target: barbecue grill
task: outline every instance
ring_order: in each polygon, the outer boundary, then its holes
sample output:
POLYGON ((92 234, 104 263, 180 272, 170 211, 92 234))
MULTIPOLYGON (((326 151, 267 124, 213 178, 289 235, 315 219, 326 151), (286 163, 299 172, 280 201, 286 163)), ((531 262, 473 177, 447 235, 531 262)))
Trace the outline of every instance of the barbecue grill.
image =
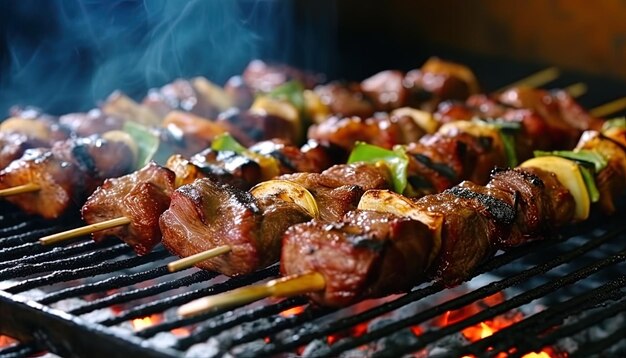
MULTIPOLYGON (((551 237, 499 254, 479 267, 468 282, 457 288, 446 288, 441 282, 424 282, 406 294, 368 301, 340 309, 317 308, 302 297, 279 300, 271 299, 230 310, 209 312, 188 319, 176 316, 176 308, 197 298, 230 290, 277 277, 280 269, 275 265, 251 274, 230 278, 195 269, 170 274, 165 264, 174 259, 161 245, 145 256, 137 257, 126 244, 113 240, 97 243, 85 238, 59 247, 42 246, 36 241, 41 237, 79 226, 81 222, 75 214, 51 221, 25 215, 9 204, 0 203, 0 357, 25 357, 47 352, 62 356, 139 356, 143 357, 224 356, 258 357, 296 355, 320 357, 397 356, 437 357, 500 356, 521 357, 531 352, 542 352, 541 357, 588 357, 594 354, 609 356, 626 356, 626 300, 624 296, 626 281, 626 222, 620 219, 626 211, 626 198, 622 197, 617 213, 609 219, 596 214, 583 223, 566 227, 551 237), (468 331, 499 319, 508 320, 507 325, 492 334, 480 333, 474 338, 469 338, 468 331), (12 337, 15 342, 5 345, 1 335, 12 337)), ((401 56, 388 56, 384 49, 359 60, 360 66, 351 66, 355 56, 344 53, 356 47, 372 45, 372 38, 338 39, 344 50, 342 64, 334 70, 344 77, 361 78, 383 67, 411 68, 433 54, 464 63, 475 70, 486 91, 493 90, 544 67, 539 64, 522 63, 481 56, 425 44, 419 54, 403 52, 401 56)), ((600 77, 568 73, 552 84, 557 87, 581 81, 589 86, 588 94, 580 100, 587 108, 606 102, 626 92, 625 83, 600 77)))

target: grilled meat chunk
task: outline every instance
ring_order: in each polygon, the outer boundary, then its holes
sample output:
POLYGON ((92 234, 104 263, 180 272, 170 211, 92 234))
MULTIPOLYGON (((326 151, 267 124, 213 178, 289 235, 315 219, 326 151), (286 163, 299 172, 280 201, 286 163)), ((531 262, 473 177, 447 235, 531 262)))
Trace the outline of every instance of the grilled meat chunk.
POLYGON ((87 195, 93 191, 107 177, 114 177, 128 173, 134 163, 131 149, 121 142, 110 142, 97 137, 71 139, 57 143, 51 148, 36 148, 27 150, 21 158, 14 161, 0 172, 0 188, 7 188, 30 183, 38 185, 40 189, 35 192, 25 193, 5 198, 18 206, 27 213, 40 215, 46 218, 55 218, 61 215, 70 206, 83 203, 87 195))
POLYGON ((125 121, 121 118, 105 115, 100 109, 94 109, 86 113, 73 113, 61 116, 59 119, 60 124, 74 133, 79 136, 87 136, 95 134, 102 134, 109 131, 122 129, 125 121))
POLYGON ((209 179, 200 179, 192 183, 181 187, 173 193, 170 207, 162 215, 159 221, 163 237, 163 244, 175 255, 184 257, 222 245, 231 246, 231 252, 203 262, 197 265, 204 269, 217 271, 230 276, 248 273, 277 261, 280 251, 280 239, 282 234, 289 226, 311 219, 305 210, 296 204, 276 197, 257 200, 249 193, 225 184, 220 184, 209 179))
POLYGON ((375 111, 375 107, 370 101, 368 97, 364 95, 359 84, 354 83, 346 84, 334 81, 327 84, 316 87, 314 91, 319 96, 321 101, 330 108, 330 111, 340 117, 358 116, 363 118, 367 118, 373 115, 375 111))
POLYGON ((325 291, 310 294, 314 301, 326 306, 343 306, 361 299, 381 296, 408 290, 423 277, 428 256, 432 248, 432 240, 428 240, 430 233, 426 226, 417 221, 398 217, 391 214, 371 211, 354 211, 347 214, 341 222, 332 224, 317 220, 293 226, 284 234, 281 264, 281 272, 286 275, 299 274, 315 271, 327 278, 325 291))
POLYGON ((92 234, 94 240, 100 241, 109 236, 115 236, 126 242, 130 246, 140 255, 148 253, 154 246, 160 242, 161 234, 158 224, 159 217, 169 206, 171 196, 174 190, 175 174, 170 170, 151 162, 143 168, 128 175, 117 178, 107 179, 89 198, 81 210, 84 221, 88 224, 92 224, 120 217, 130 218, 130 224, 97 232, 92 234))
POLYGON ((21 157, 27 149, 41 147, 45 147, 48 143, 37 139, 30 139, 27 135, 19 133, 14 133, 0 132, 0 168, 4 168, 7 166, 13 161, 21 157))

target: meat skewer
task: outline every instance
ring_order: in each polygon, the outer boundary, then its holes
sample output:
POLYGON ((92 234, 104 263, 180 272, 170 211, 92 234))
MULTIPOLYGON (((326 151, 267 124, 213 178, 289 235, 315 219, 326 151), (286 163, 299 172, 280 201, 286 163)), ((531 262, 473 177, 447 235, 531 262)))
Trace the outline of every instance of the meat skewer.
MULTIPOLYGON (((160 218, 161 226, 169 228, 178 225, 185 227, 178 230, 169 230, 163 229, 165 245, 175 254, 184 258, 171 264, 176 265, 180 262, 184 262, 185 266, 194 263, 206 269, 217 269, 209 263, 200 263, 215 256, 211 254, 204 255, 202 249, 216 250, 221 253, 225 248, 223 242, 228 235, 221 231, 220 220, 206 221, 202 216, 196 217, 185 215, 185 212, 202 212, 207 210, 206 205, 201 203, 214 201, 227 202, 227 200, 210 199, 212 195, 217 195, 212 191, 204 192, 198 189, 193 191, 193 194, 179 195, 174 198, 170 207, 160 218), (199 244, 195 241, 216 241, 211 245, 199 244), (204 234, 190 234, 197 230, 204 234), (176 205, 178 200, 182 201, 181 205, 176 205), (200 221, 204 224, 195 224, 200 221), (194 227, 193 231, 188 227, 194 227), (214 235, 217 239, 211 239, 214 235)), ((461 160, 461 167, 471 167, 475 170, 482 171, 488 171, 487 167, 481 168, 470 164, 465 160, 461 160)), ((226 274, 239 273, 230 266, 225 272, 221 264, 219 271, 226 274)), ((452 186, 444 183, 438 190, 441 191, 452 186)), ((445 141, 434 142, 435 147, 442 147, 438 144, 447 145, 445 141)), ((408 155, 416 155, 409 146, 408 155)), ((411 163, 416 161, 413 157, 409 157, 411 163)), ((503 149, 499 147, 500 155, 502 156, 503 149)), ((492 168, 498 162, 488 165, 492 168)), ((223 212, 225 208, 215 212, 223 212)), ((424 171, 417 173, 425 175, 424 171)), ((475 177, 470 173, 468 177, 475 177)), ((451 148, 449 145, 442 148, 451 148)), ((453 157, 451 153, 449 158, 453 157)))
MULTIPOLYGON (((120 178, 109 179, 89 197, 82 209, 83 218, 89 225, 76 229, 48 236, 40 239, 41 244, 51 244, 89 233, 94 233, 94 239, 101 240, 108 234, 120 237, 132 246, 140 254, 147 253, 161 238, 158 226, 158 218, 169 205, 171 195, 175 188, 199 178, 207 177, 214 181, 227 182, 241 189, 248 189, 253 184, 280 174, 290 173, 296 170, 319 171, 331 165, 332 157, 332 150, 310 142, 301 149, 275 142, 262 142, 251 148, 240 153, 231 152, 235 148, 227 147, 223 152, 216 149, 205 150, 187 161, 178 155, 172 156, 164 168, 153 163, 135 172, 120 178)), ((226 136, 217 139, 214 144, 224 143, 230 137, 226 136)))
MULTIPOLYGON (((182 262, 174 262, 170 267, 172 270, 179 269, 182 267, 188 267, 189 265, 203 261, 210 257, 213 257, 219 254, 223 254, 230 251, 233 248, 228 245, 222 243, 220 244, 216 244, 209 246, 210 248, 209 252, 197 252, 202 251, 197 248, 185 249, 188 251, 184 252, 180 251, 180 248, 175 246, 170 246, 171 250, 172 249, 181 256, 185 257, 182 262), (196 254, 192 258, 184 256, 189 256, 192 254, 196 254)), ((203 195, 198 191, 194 189, 193 195, 189 194, 191 198, 195 198, 192 200, 203 200, 203 195)), ((136 246, 143 250, 146 246, 150 247, 156 243, 157 239, 153 240, 146 240, 151 242, 149 243, 151 244, 141 245, 136 246)), ((229 199, 225 197, 217 201, 222 202, 230 202, 239 200, 236 197, 229 199)), ((60 236, 56 235, 51 238, 49 237, 44 239, 44 241, 55 239, 60 236)), ((268 183, 264 188, 272 188, 275 183, 268 183)), ((198 218, 192 218, 191 221, 194 222, 199 220, 204 222, 204 219, 198 218)), ((291 194, 291 198, 296 198, 300 196, 293 192, 291 194)), ((158 216, 162 211, 157 209, 153 216, 158 216)), ((124 240, 132 244, 133 246, 132 242, 136 240, 128 239, 124 240)), ((206 188, 211 187, 211 185, 206 184, 202 187, 206 188)), ((167 225, 168 228, 176 226, 176 223, 171 225, 167 225)), ((343 179, 338 181, 342 183, 347 179, 343 179)), ((306 187, 304 190, 300 190, 301 192, 306 193, 306 187)), ((179 196, 184 202, 184 194, 183 196, 179 196)), ((149 237, 156 237, 152 233, 149 237)), ((216 188, 213 192, 219 192, 216 188)), ((464 167, 469 167, 469 165, 465 164, 464 167)), ((221 190, 224 192, 228 192, 228 190, 221 190)), ((436 142, 441 144, 446 142, 436 142)), ((190 220, 188 216, 185 220, 190 220)), ((189 230, 184 230, 185 232, 189 232, 189 230)), ((285 192, 289 192, 289 190, 285 190, 285 192)), ((214 195, 218 196, 221 194, 216 194, 214 195)), ((155 222, 154 218, 151 222, 155 222)), ((61 237, 65 234, 60 234, 61 237)), ((209 248, 205 246, 204 249, 209 248)), ((191 212, 194 210, 188 210, 191 212)), ((502 151, 501 147, 499 150, 502 151)), ((170 195, 165 195, 168 197, 170 195)), ((289 222, 288 220, 284 222, 289 222)), ((120 236, 124 237, 125 235, 120 236)))
POLYGON ((212 309, 244 304, 270 296, 282 297, 306 293, 311 300, 321 305, 341 307, 366 299, 407 291, 426 277, 438 279, 452 287, 467 278, 478 264, 490 257, 499 249, 507 249, 543 237, 547 233, 568 223, 587 219, 593 197, 599 195, 601 209, 610 213, 617 196, 626 191, 626 147, 594 130, 584 133, 575 151, 533 158, 514 169, 497 169, 492 172, 491 179, 485 187, 467 181, 445 192, 413 200, 388 191, 371 190, 362 197, 358 210, 349 213, 333 226, 315 220, 290 227, 284 236, 280 268, 285 277, 264 284, 251 286, 194 301, 179 308, 179 314, 189 316, 212 309), (592 157, 600 158, 592 164, 598 169, 590 178, 585 174, 593 171, 586 160, 592 157))

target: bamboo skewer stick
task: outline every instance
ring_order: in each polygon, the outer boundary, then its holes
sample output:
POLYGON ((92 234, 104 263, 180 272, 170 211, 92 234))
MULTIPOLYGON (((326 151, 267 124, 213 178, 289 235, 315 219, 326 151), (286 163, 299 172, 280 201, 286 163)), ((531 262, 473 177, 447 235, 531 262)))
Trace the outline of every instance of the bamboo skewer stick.
POLYGON ((193 266, 200 262, 207 260, 211 258, 225 254, 231 251, 232 248, 228 245, 222 245, 181 259, 168 263, 167 267, 170 272, 174 272, 182 270, 193 266))
POLYGON ((47 236, 40 239, 39 238, 39 242, 44 245, 48 245, 53 244, 73 238, 108 229, 115 227, 129 224, 132 221, 128 218, 122 217, 117 218, 101 222, 70 230, 63 232, 47 236))
POLYGON ((620 98, 594 108, 589 111, 592 116, 601 118, 621 111, 626 109, 626 97, 622 97, 620 98))
POLYGON ((34 192, 40 190, 40 186, 38 184, 32 183, 28 183, 26 184, 20 185, 0 190, 0 197, 10 196, 15 195, 26 193, 34 192))
POLYGON ((535 88, 546 84, 554 80, 560 76, 560 70, 556 67, 550 67, 536 73, 521 79, 511 84, 505 86, 494 92, 503 92, 514 87, 523 86, 531 87, 535 88))
POLYGON ((214 310, 230 308, 269 297, 287 297, 294 296, 310 292, 314 292, 324 290, 326 283, 324 278, 320 273, 312 272, 307 274, 288 276, 266 282, 267 283, 242 287, 228 292, 195 300, 181 306, 178 310, 179 315, 186 317, 193 316, 205 312, 214 310))
POLYGON ((583 95, 587 92, 587 86, 585 83, 579 82, 572 85, 565 87, 564 90, 566 92, 571 96, 575 98, 579 97, 583 95))

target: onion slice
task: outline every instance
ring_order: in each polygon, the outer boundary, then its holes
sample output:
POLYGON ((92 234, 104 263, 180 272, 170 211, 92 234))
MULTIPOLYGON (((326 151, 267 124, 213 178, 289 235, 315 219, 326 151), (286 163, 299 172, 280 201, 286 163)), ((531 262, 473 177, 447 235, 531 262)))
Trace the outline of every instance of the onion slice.
POLYGON ((578 163, 572 160, 556 156, 543 156, 530 159, 521 164, 520 167, 532 167, 554 173, 561 184, 568 189, 575 201, 576 207, 574 220, 579 221, 587 219, 589 215, 591 202, 589 193, 578 163))
POLYGON ((302 185, 286 180, 270 180, 258 184, 251 189, 250 192, 255 198, 260 199, 272 197, 277 197, 285 201, 292 202, 303 208, 312 218, 319 218, 319 210, 315 199, 311 193, 302 185))

